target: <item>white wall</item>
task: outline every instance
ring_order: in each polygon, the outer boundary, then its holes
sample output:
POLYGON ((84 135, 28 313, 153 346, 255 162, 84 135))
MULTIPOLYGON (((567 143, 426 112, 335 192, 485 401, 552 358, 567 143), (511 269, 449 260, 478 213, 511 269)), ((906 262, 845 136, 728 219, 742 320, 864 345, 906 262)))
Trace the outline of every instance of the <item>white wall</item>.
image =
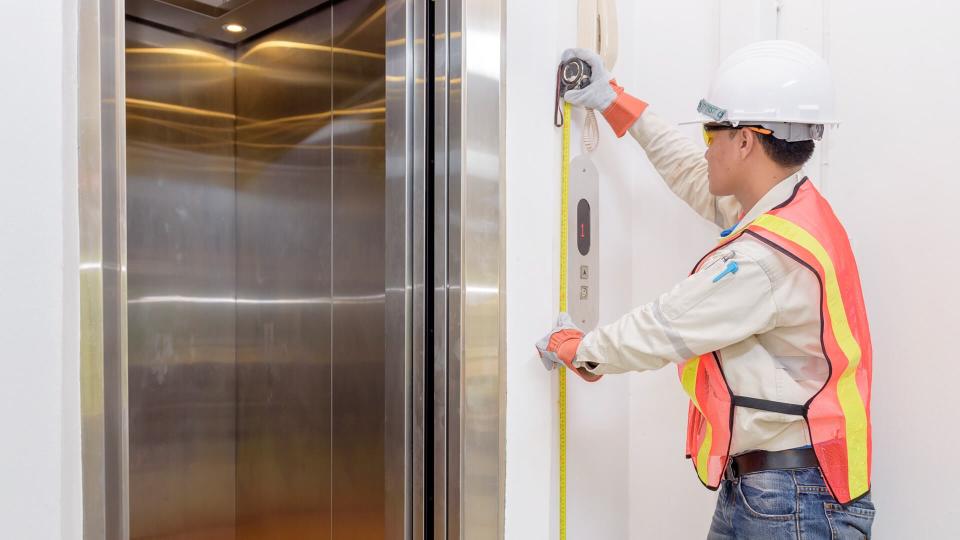
MULTIPOLYGON (((576 0, 553 2, 507 2, 507 132, 506 145, 507 295, 507 362, 506 539, 544 539, 557 537, 557 440, 556 373, 545 372, 533 344, 551 328, 558 310, 560 140, 561 130, 554 127, 552 111, 556 69, 561 50, 574 45, 576 0)), ((629 530, 628 441, 628 379, 609 377, 591 386, 572 376, 568 378, 568 538, 626 538, 629 530)), ((601 173, 600 231, 630 230, 632 208, 628 201, 634 185, 622 164, 630 162, 630 146, 618 144, 608 127, 601 126, 601 144, 593 159, 601 173)), ((608 322, 630 307, 632 290, 629 234, 601 234, 601 319, 608 322)), ((574 142, 571 155, 580 153, 579 142, 574 142)), ((576 126, 582 125, 582 115, 577 114, 576 126)), ((622 43, 632 44, 629 33, 622 43)))
POLYGON ((4 434, 0 450, 0 519, 4 538, 32 539, 77 538, 81 537, 78 349, 79 345, 77 248, 76 129, 76 7, 74 1, 47 1, 39 2, 3 2, 4 29, 0 34, 0 70, 3 74, 0 101, 4 106, 0 121, 0 178, 3 190, 0 200, 0 333, 3 374, 0 384, 0 421, 4 434))
POLYGON ((831 141, 826 193, 846 225, 858 259, 874 344, 874 389, 872 411, 874 430, 874 497, 878 507, 877 538, 955 538, 960 474, 949 462, 951 449, 960 447, 960 433, 956 428, 956 381, 960 380, 960 366, 951 340, 960 328, 960 283, 957 279, 959 226, 956 217, 960 186, 955 174, 956 146, 955 128, 960 122, 957 98, 960 94, 960 3, 937 0, 920 4, 884 0, 858 6, 842 2, 831 3, 828 15, 829 57, 836 80, 843 124, 831 141))
MULTIPOLYGON (((960 327, 960 283, 955 283, 959 226, 953 217, 960 184, 950 173, 960 110, 955 104, 960 93, 960 3, 942 1, 921 4, 889 1, 761 0, 685 0, 637 3, 620 0, 621 56, 615 71, 618 80, 660 115, 676 121, 691 119, 719 60, 746 42, 777 37, 799 41, 822 53, 833 68, 843 126, 826 138, 806 170, 825 192, 848 229, 859 262, 874 341, 874 499, 880 512, 875 527, 876 538, 951 537, 960 472, 950 465, 951 450, 960 446, 952 388, 960 373, 948 337, 960 327)), ((559 131, 550 126, 554 70, 560 51, 573 42, 575 0, 507 2, 507 509, 506 538, 552 538, 556 536, 555 376, 544 373, 531 346, 550 326, 557 308, 559 131)), ((707 532, 716 495, 702 488, 683 455, 686 401, 671 367, 658 372, 610 377, 593 386, 570 379, 570 452, 569 521, 571 538, 699 538, 707 532)), ((602 322, 651 299, 681 278, 715 239, 716 229, 696 217, 663 186, 638 147, 629 137, 616 142, 606 126, 595 160, 601 171, 602 322)))

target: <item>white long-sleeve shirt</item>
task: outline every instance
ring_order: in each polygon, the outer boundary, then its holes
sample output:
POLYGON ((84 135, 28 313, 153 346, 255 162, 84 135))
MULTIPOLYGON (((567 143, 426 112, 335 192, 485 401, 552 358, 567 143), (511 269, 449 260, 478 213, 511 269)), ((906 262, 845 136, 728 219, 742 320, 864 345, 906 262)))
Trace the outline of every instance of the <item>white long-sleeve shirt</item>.
MULTIPOLYGON (((718 351, 723 372, 735 395, 802 404, 816 393, 829 376, 820 341, 820 287, 814 274, 791 258, 746 234, 714 253, 697 272, 651 302, 641 306, 612 323, 587 334, 577 352, 576 366, 597 365, 589 370, 602 374, 651 370, 678 363, 698 355, 718 351), (732 260, 738 264, 738 270, 714 281, 732 260)), ((647 110, 629 130, 672 191, 706 219, 724 228, 735 225, 734 233, 789 198, 803 174, 792 175, 773 187, 738 223, 741 208, 733 197, 715 197, 709 193, 706 162, 702 151, 674 127, 647 110)), ((735 408, 731 455, 753 450, 782 450, 811 444, 806 424, 801 417, 739 407, 735 408)))

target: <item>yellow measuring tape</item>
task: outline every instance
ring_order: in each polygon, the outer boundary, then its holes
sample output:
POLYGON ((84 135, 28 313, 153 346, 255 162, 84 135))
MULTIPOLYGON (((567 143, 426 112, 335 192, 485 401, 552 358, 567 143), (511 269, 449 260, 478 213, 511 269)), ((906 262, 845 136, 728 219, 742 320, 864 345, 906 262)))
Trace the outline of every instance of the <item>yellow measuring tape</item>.
MULTIPOLYGON (((570 155, 570 134, 571 104, 564 102, 562 137, 561 192, 560 284, 559 301, 561 312, 567 312, 568 230, 569 169, 570 155)), ((566 369, 562 367, 559 371, 559 397, 558 402, 559 424, 559 540, 566 540, 566 369)))

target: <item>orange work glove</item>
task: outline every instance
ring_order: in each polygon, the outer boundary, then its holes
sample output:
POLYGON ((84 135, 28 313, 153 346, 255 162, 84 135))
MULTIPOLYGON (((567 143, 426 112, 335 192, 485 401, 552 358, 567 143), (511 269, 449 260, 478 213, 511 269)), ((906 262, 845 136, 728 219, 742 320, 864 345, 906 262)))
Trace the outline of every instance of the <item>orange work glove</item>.
POLYGON ((590 65, 591 71, 590 84, 581 89, 570 89, 563 95, 563 99, 570 104, 600 111, 618 137, 622 137, 647 108, 647 103, 627 93, 606 70, 599 54, 587 49, 573 48, 564 51, 561 59, 565 62, 576 57, 590 65))
POLYGON ((576 368, 573 363, 576 358, 576 354, 584 334, 573 322, 568 313, 561 313, 554 329, 536 344, 537 349, 541 359, 548 370, 552 370, 558 365, 564 365, 588 382, 594 382, 600 379, 603 375, 596 375, 583 368, 576 368))

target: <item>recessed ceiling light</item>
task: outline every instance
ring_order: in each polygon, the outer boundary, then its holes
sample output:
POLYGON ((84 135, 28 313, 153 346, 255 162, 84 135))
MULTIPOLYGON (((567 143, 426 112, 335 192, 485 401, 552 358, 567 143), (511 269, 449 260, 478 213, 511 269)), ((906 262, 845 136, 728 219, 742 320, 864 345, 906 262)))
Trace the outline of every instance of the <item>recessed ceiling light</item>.
POLYGON ((224 24, 223 29, 232 33, 241 33, 246 31, 247 29, 246 27, 240 24, 234 23, 224 24))

